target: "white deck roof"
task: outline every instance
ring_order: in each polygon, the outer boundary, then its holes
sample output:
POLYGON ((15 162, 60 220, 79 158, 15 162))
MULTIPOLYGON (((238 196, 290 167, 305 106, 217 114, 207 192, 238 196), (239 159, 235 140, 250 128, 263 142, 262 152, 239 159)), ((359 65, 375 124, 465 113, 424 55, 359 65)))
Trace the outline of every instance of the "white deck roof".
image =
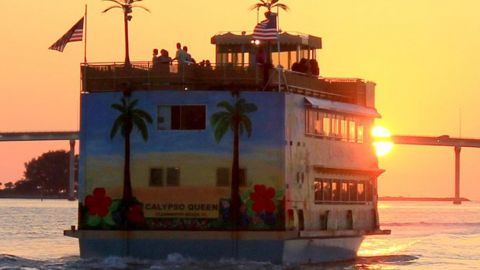
POLYGON ((304 97, 307 104, 315 108, 336 112, 348 114, 368 117, 379 118, 382 116, 373 108, 364 107, 359 105, 340 102, 315 98, 311 97, 304 97))

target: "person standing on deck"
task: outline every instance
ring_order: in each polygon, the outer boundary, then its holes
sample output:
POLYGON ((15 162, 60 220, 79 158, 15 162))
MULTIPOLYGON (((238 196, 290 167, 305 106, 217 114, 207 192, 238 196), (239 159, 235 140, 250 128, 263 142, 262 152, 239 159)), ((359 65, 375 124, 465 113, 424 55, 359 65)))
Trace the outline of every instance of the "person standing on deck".
POLYGON ((187 59, 187 54, 182 48, 181 43, 177 43, 176 45, 177 49, 175 58, 171 60, 173 61, 177 60, 178 64, 181 65, 185 64, 187 59))
POLYGON ((159 61, 158 54, 158 49, 156 48, 154 49, 153 50, 152 65, 153 70, 158 68, 158 59, 159 61))

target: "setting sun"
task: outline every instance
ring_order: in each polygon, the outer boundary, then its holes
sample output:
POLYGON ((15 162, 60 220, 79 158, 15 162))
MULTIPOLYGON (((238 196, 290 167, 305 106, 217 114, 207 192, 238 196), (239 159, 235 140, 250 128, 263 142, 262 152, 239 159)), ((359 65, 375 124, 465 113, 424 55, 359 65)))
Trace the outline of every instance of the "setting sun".
POLYGON ((393 144, 391 141, 391 134, 389 130, 384 127, 379 126, 375 126, 372 130, 372 136, 374 137, 374 141, 373 144, 375 148, 376 154, 379 158, 380 157, 384 156, 391 152, 393 148, 393 144))

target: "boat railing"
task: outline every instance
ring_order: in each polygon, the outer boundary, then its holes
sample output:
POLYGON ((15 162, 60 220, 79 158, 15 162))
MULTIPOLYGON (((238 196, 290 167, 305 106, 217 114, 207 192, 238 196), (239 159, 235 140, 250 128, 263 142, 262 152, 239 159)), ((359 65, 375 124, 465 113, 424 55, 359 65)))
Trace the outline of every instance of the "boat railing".
POLYGON ((259 82, 260 75, 255 67, 229 64, 202 66, 195 64, 161 64, 153 67, 152 62, 132 62, 128 67, 123 63, 86 63, 81 65, 82 79, 83 85, 82 92, 123 91, 128 87, 138 90, 163 89, 200 90, 223 90, 227 86, 235 86, 247 90, 255 89, 259 88, 259 82))
POLYGON ((238 91, 284 91, 349 103, 364 105, 366 83, 358 79, 330 79, 309 74, 291 71, 280 68, 264 69, 261 65, 235 64, 230 63, 203 65, 197 64, 161 64, 154 66, 152 62, 145 61, 141 62, 132 62, 127 66, 123 63, 85 63, 81 65, 82 81, 82 92, 99 92, 137 90, 223 90, 238 91), (268 72, 267 76, 263 75, 268 72))

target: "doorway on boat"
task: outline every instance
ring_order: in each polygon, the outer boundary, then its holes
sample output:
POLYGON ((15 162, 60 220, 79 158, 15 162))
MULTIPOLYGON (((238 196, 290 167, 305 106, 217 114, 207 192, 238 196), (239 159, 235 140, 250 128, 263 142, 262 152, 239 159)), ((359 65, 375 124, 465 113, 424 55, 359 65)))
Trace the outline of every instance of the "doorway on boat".
POLYGON ((298 227, 299 231, 303 231, 304 229, 304 214, 303 209, 299 209, 297 210, 298 218, 298 227))

